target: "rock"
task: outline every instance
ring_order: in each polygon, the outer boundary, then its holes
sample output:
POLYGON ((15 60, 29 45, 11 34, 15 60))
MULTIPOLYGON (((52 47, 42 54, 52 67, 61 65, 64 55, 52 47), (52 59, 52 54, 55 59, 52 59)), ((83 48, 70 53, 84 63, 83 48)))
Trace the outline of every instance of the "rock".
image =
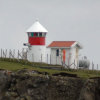
POLYGON ((10 92, 10 96, 14 97, 18 97, 18 94, 15 92, 10 92))
MULTIPOLYGON (((88 79, 85 80, 81 78, 77 78, 77 76, 69 74, 61 73, 54 74, 54 76, 46 75, 42 73, 38 75, 30 75, 30 73, 31 71, 24 69, 24 71, 20 71, 12 73, 9 75, 6 74, 4 70, 0 70, 0 100, 100 100, 100 79, 99 77, 88 79), (28 74, 25 74, 26 73, 28 74), (62 77, 59 77, 60 76, 62 77), (67 76, 69 77, 66 77, 67 76)), ((32 73, 34 73, 33 71, 32 73)))
POLYGON ((77 74, 71 74, 69 73, 62 72, 53 74, 51 75, 55 76, 61 76, 66 77, 64 76, 71 77, 77 77, 77 74))

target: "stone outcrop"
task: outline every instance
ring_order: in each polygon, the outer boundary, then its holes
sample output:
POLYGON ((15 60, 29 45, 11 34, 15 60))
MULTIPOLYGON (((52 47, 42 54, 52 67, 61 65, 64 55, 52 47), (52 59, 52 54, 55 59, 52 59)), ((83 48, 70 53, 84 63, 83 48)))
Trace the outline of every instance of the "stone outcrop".
POLYGON ((56 76, 48 75, 48 73, 35 71, 21 70, 17 72, 11 72, 3 70, 1 70, 0 73, 0 100, 100 100, 100 85, 99 87, 100 82, 100 78, 87 79, 87 80, 82 79, 75 76, 76 77, 70 77, 66 76, 64 77, 60 76, 56 76))

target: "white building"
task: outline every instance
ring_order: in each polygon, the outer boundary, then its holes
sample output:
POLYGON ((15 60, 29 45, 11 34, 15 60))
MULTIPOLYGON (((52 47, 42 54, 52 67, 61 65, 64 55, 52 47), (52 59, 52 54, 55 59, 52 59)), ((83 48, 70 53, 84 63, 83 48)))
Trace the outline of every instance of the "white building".
POLYGON ((47 47, 51 49, 51 64, 57 65, 56 64, 60 65, 65 64, 67 68, 68 65, 70 68, 74 68, 78 66, 78 62, 79 60, 78 55, 79 57, 79 51, 82 47, 80 43, 75 41, 54 41, 47 47))
POLYGON ((78 57, 79 53, 79 49, 83 48, 82 47, 80 43, 75 41, 55 41, 51 43, 51 44, 47 47, 51 49, 50 55, 49 53, 47 57, 47 52, 45 51, 47 51, 45 43, 46 39, 46 34, 49 32, 38 22, 40 21, 36 21, 27 31, 28 39, 28 43, 23 44, 29 47, 28 48, 27 57, 28 61, 33 62, 42 62, 46 63, 50 62, 50 64, 52 64, 56 65, 56 64, 60 65, 64 64, 64 65, 72 67, 70 68, 75 68, 73 67, 78 66, 78 60, 79 62, 78 58, 79 59, 78 57), (48 60, 49 58, 49 62, 48 60))
POLYGON ((28 39, 28 43, 23 44, 26 46, 28 46, 27 59, 32 62, 46 62, 46 48, 45 41, 46 35, 48 31, 38 22, 40 21, 36 21, 27 31, 28 39))

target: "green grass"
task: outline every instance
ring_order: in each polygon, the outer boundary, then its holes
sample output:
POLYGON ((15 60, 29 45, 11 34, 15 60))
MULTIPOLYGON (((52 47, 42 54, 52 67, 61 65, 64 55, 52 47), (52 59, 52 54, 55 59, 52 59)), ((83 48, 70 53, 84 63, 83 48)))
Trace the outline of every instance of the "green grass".
POLYGON ((0 61, 0 69, 4 69, 12 71, 16 71, 20 69, 27 68, 33 68, 27 65, 23 65, 19 63, 12 62, 4 61, 0 61))
MULTIPOLYGON (((54 70, 53 70, 49 69, 51 70, 47 69, 39 68, 36 66, 32 66, 23 64, 19 62, 20 63, 16 62, 2 61, 0 61, 0 69, 3 69, 11 71, 15 71, 23 69, 34 70, 36 70, 42 72, 47 72, 51 74, 58 72, 60 71, 54 70)), ((41 64, 40 65, 41 67, 41 64)))
MULTIPOLYGON (((25 68, 29 70, 36 70, 42 72, 48 72, 50 75, 55 73, 64 72, 73 74, 77 74, 78 77, 86 78, 95 77, 100 77, 100 71, 97 71, 93 70, 95 71, 89 70, 81 70, 77 69, 79 70, 68 69, 64 70, 66 69, 59 71, 60 70, 46 69, 40 68, 37 66, 52 66, 52 65, 37 63, 32 63, 25 61, 20 61, 20 62, 16 60, 13 60, 9 59, 11 60, 7 59, 0 59, 0 69, 4 69, 12 71, 15 71, 20 70, 25 68)), ((58 65, 57 67, 59 67, 58 65)))

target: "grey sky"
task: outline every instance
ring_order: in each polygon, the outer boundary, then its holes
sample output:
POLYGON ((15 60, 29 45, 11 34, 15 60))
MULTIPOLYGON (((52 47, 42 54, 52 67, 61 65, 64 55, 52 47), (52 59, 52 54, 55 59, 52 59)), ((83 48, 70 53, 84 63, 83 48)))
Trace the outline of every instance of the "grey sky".
POLYGON ((100 64, 100 53, 99 55, 100 49, 100 45, 99 47, 100 39, 100 0, 0 0, 0 48, 15 49, 20 49, 23 47, 23 43, 27 42, 27 35, 25 32, 34 22, 37 19, 35 18, 39 18, 40 23, 46 28, 49 32, 47 36, 47 43, 48 45, 51 41, 58 40, 66 41, 69 40, 75 40, 80 42, 84 47, 83 51, 82 49, 81 51, 81 55, 86 55, 90 60, 100 64))

